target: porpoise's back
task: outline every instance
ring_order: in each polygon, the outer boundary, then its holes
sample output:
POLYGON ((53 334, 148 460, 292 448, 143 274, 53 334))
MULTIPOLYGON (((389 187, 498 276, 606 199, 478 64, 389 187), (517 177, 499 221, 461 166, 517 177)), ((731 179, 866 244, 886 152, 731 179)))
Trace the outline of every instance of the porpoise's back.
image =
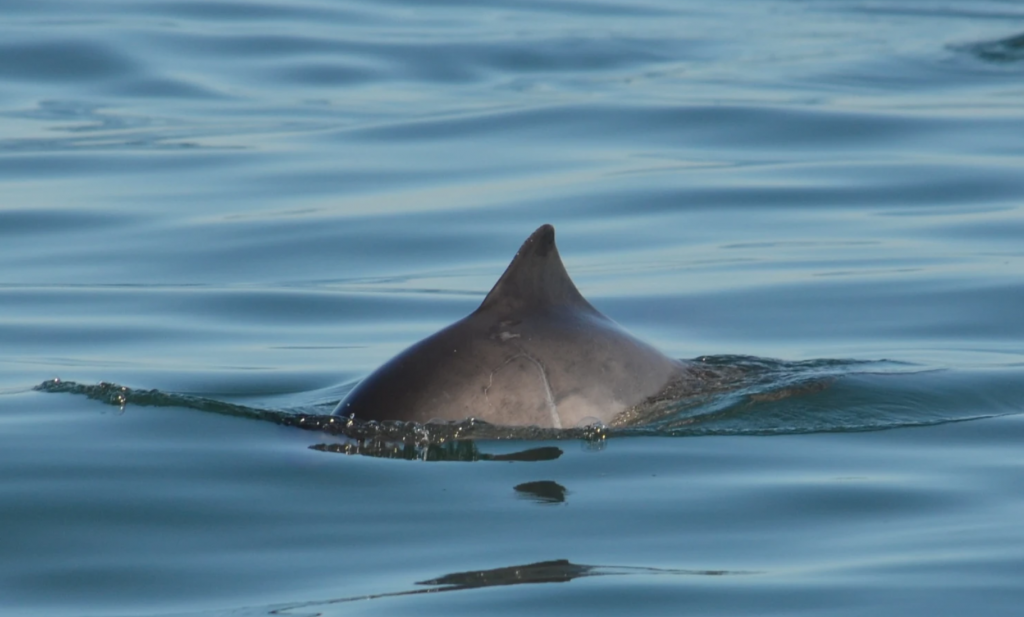
POLYGON ((457 421, 472 417, 500 425, 566 428, 597 421, 608 423, 618 414, 657 394, 686 369, 683 363, 666 356, 631 335, 592 306, 578 291, 564 268, 555 243, 553 226, 543 225, 528 238, 479 308, 472 314, 408 348, 362 381, 339 405, 334 413, 381 421, 457 421))

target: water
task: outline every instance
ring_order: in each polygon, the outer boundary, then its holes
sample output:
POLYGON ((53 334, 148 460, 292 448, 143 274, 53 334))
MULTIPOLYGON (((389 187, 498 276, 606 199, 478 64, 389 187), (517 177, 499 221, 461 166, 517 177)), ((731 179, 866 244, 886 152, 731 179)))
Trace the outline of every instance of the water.
POLYGON ((1024 107, 1024 11, 1017 2, 812 2, 752 0, 731 3, 546 1, 486 3, 0 0, 0 559, 0 613, 18 616, 464 614, 625 614, 1015 615, 1022 601, 1024 434, 1024 107), (602 311, 672 356, 756 369, 756 376, 652 426, 564 433, 465 426, 424 435, 407 426, 361 445, 317 421, 362 376, 414 341, 474 310, 528 233, 545 221, 556 225, 561 253, 580 290, 602 311))

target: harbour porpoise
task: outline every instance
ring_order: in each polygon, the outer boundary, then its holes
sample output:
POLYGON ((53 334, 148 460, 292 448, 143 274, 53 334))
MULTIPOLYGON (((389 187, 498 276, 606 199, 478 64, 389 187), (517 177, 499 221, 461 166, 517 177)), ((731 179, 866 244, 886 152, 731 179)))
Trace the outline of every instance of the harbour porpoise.
POLYGON ((591 305, 577 290, 559 257, 552 225, 542 225, 523 244, 502 276, 473 313, 408 348, 361 381, 338 405, 333 413, 361 420, 431 422, 474 418, 498 425, 570 428, 598 422, 610 423, 616 416, 651 399, 688 374, 687 364, 669 357, 634 337, 591 305))

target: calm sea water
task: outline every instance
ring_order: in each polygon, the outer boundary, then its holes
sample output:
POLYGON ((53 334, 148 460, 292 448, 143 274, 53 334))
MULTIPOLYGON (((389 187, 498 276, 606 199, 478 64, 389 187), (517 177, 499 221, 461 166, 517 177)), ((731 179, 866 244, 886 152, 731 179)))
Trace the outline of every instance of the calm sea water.
POLYGON ((1019 1, 633 1, 0 0, 0 613, 13 616, 506 615, 538 614, 1017 615, 1024 600, 1024 10, 1019 1), (326 413, 360 378, 404 347, 474 309, 529 233, 546 221, 556 225, 561 253, 580 290, 601 310, 670 355, 759 368, 760 382, 689 408, 674 424, 582 435, 494 433, 469 441, 362 448, 331 432, 302 429, 297 419, 326 413), (785 398, 758 395, 815 382, 785 398))

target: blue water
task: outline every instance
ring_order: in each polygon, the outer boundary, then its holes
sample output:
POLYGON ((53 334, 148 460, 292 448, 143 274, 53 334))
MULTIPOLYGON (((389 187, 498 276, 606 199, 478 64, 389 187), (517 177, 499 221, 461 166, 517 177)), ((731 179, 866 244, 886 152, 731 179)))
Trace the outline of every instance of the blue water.
POLYGON ((204 616, 405 614, 1018 615, 1024 596, 1024 144, 1024 6, 1017 2, 741 0, 735 3, 561 0, 462 2, 283 0, 0 0, 0 614, 20 616, 204 616), (474 425, 423 435, 408 427, 363 443, 318 421, 357 381, 401 349, 475 309, 531 230, 553 222, 567 268, 581 291, 600 310, 670 355, 754 370, 749 379, 681 408, 667 421, 620 431, 510 432, 474 425))

